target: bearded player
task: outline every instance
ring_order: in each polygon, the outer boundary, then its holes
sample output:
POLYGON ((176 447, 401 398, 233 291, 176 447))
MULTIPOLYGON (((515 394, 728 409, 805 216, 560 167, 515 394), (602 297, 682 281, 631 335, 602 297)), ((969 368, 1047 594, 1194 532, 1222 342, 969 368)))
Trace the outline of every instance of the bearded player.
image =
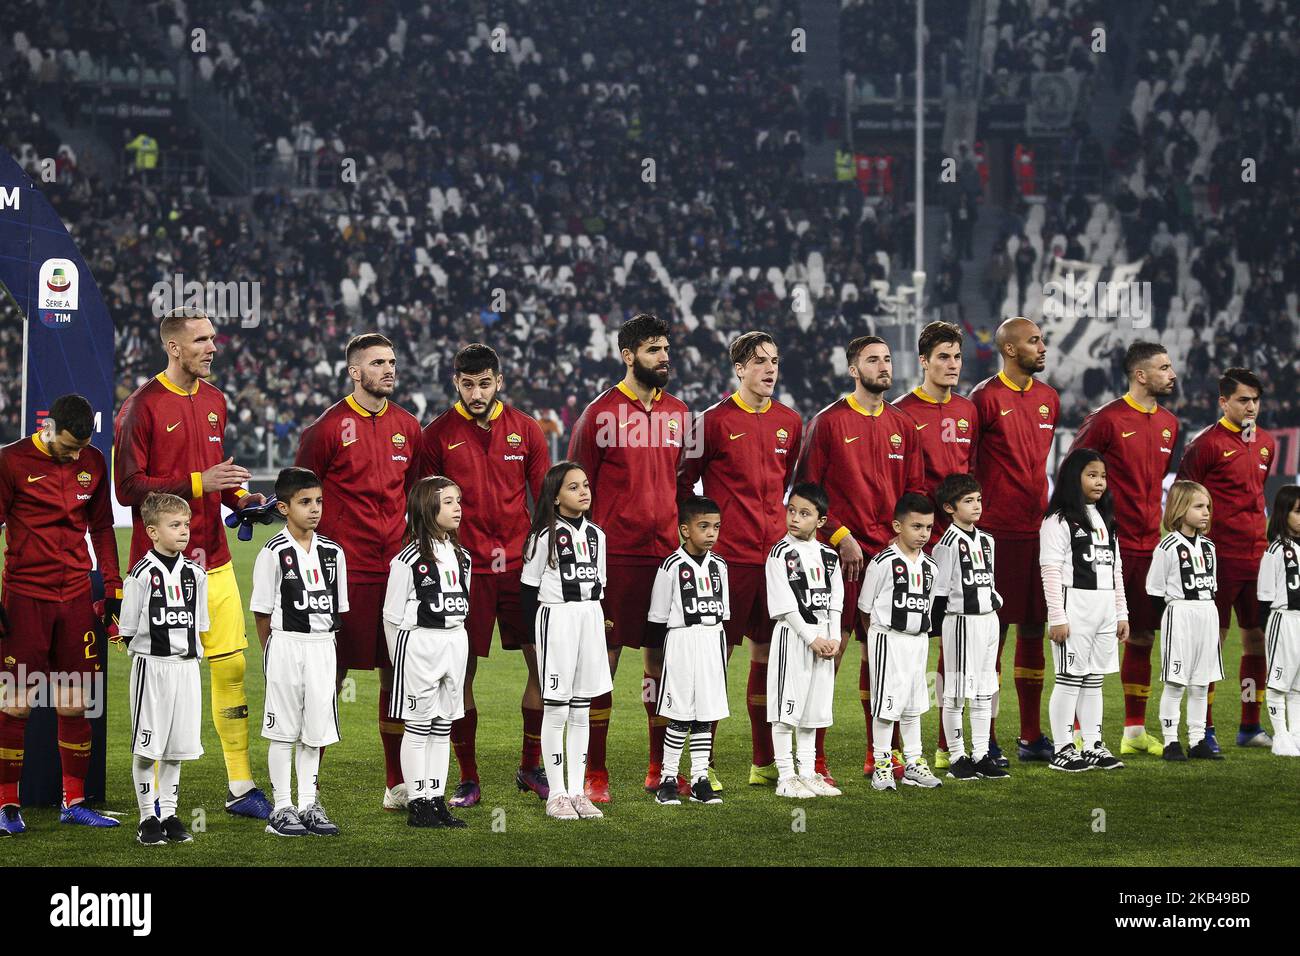
MULTIPOLYGON (((924 485, 932 499, 940 483, 949 475, 969 473, 978 429, 978 414, 972 401, 954 392, 962 369, 962 330, 951 323, 936 321, 928 324, 919 335, 918 350, 923 379, 921 385, 896 400, 894 405, 905 412, 914 420, 924 459, 924 485)), ((939 739, 934 764, 936 770, 947 769, 950 763, 944 724, 939 721, 939 739)), ((936 501, 934 529, 927 551, 937 542, 950 523, 941 505, 936 501)), ((1000 766, 1007 763, 993 735, 991 722, 989 754, 1000 766)), ((942 643, 937 673, 944 674, 942 643)), ((992 713, 996 714, 998 700, 995 692, 992 713)))
POLYGON ((392 673, 382 619, 389 563, 400 549, 405 526, 406 495, 416 480, 421 433, 416 418, 389 400, 396 382, 396 359, 392 342, 380 333, 353 336, 346 348, 347 373, 352 384, 351 393, 325 411, 302 435, 294 465, 311 470, 321 478, 326 505, 316 531, 343 546, 348 572, 348 611, 341 615, 341 627, 337 634, 337 678, 340 688, 349 670, 380 670, 378 720, 386 770, 385 810, 402 810, 409 800, 399 760, 404 723, 388 718, 392 673))
MULTIPOLYGON (((1244 368, 1228 368, 1219 381, 1221 418, 1196 436, 1187 447, 1177 473, 1178 479, 1197 481, 1209 490, 1212 500, 1212 530, 1218 556, 1216 603, 1219 611, 1221 644, 1227 638, 1232 614, 1235 610, 1244 647, 1239 666, 1242 705, 1237 745, 1247 747, 1272 747, 1272 739, 1260 724, 1260 709, 1264 698, 1267 673, 1262 624, 1256 592, 1259 567, 1266 547, 1265 484, 1277 457, 1274 437, 1256 424, 1261 407, 1263 386, 1258 376, 1244 368)), ((1216 752, 1220 749, 1213 729, 1212 711, 1207 714, 1206 740, 1216 752)), ((1211 708, 1215 689, 1211 686, 1209 697, 1211 708)))
MULTIPOLYGON (((802 421, 798 413, 772 398, 779 375, 779 351, 770 334, 753 330, 737 337, 730 345, 730 356, 738 382, 737 390, 726 399, 708 408, 692 426, 692 436, 678 472, 678 495, 681 502, 692 496, 695 483, 702 479, 704 495, 719 504, 723 523, 714 551, 728 563, 730 617, 724 624, 729 656, 746 636, 750 641, 750 665, 746 696, 751 728, 752 761, 749 784, 775 786, 778 781, 766 700, 768 653, 774 623, 768 614, 765 572, 767 553, 786 533, 784 491, 791 483, 802 440, 802 421)), ((712 767, 709 780, 715 791, 722 788, 712 767)), ((824 755, 815 772, 826 775, 824 755)))
POLYGON ((210 672, 212 718, 222 747, 228 779, 227 813, 267 820, 273 806, 253 780, 248 749, 248 705, 244 686, 246 637, 245 614, 221 513, 222 506, 236 510, 264 503, 264 497, 241 488, 251 475, 222 453, 228 414, 224 392, 207 381, 216 351, 214 325, 202 310, 180 307, 161 319, 160 336, 169 361, 166 370, 135 390, 122 405, 115 422, 114 470, 118 500, 132 508, 133 530, 129 566, 133 567, 152 546, 138 507, 151 492, 172 493, 191 505, 190 540, 184 556, 207 570, 209 630, 200 635, 210 672))
MULTIPOLYGON (((841 556, 844 578, 844 608, 856 607, 865 562, 885 548, 895 536, 892 526, 896 502, 907 492, 926 494, 923 453, 913 418, 884 400, 892 384, 892 356, 886 341, 873 335, 854 338, 846 347, 846 360, 855 391, 818 412, 809 424, 795 478, 820 484, 827 493, 830 509, 822 533, 841 556)), ((874 773, 875 757, 872 738, 871 687, 866 646, 864 642, 859 684, 867 737, 864 775, 874 773)), ((850 635, 856 633, 861 643, 867 639, 859 614, 844 614, 842 622, 843 635, 836 661, 838 668, 850 635)), ((818 759, 825 759, 819 744, 818 759)))
POLYGON ((1041 729, 1041 699, 1045 667, 1044 646, 1047 611, 1043 590, 1039 585, 1039 532, 1048 501, 1046 465, 1059 415, 1059 395, 1051 386, 1034 378, 1045 366, 1046 346, 1039 326, 1023 316, 1004 320, 994 336, 1002 362, 1002 371, 980 383, 969 396, 977 410, 979 428, 973 461, 974 475, 984 491, 981 527, 993 537, 996 546, 995 587, 1004 600, 999 612, 999 662, 1010 624, 1016 624, 1015 683, 1019 703, 1021 730, 1017 750, 1019 759, 1050 761, 1054 755, 1053 743, 1041 729))
POLYGON ((1089 415, 1076 434, 1070 450, 1087 447, 1100 453, 1105 460, 1107 481, 1114 503, 1130 628, 1121 666, 1126 716, 1121 756, 1147 753, 1158 757, 1165 752, 1162 738, 1150 735, 1145 728, 1146 704, 1150 692, 1151 650, 1161 619, 1147 596, 1145 584, 1153 554, 1161 539, 1163 481, 1170 468, 1179 430, 1178 418, 1158 404, 1175 390, 1176 374, 1164 346, 1151 342, 1135 342, 1126 350, 1125 367, 1129 385, 1126 394, 1089 415))
MULTIPOLYGON (((625 371, 622 381, 593 400, 575 424, 568 455, 586 471, 594 500, 589 516, 605 531, 608 543, 607 584, 602 600, 611 675, 616 671, 622 648, 642 649, 644 669, 641 695, 649 726, 650 748, 645 788, 653 793, 659 787, 667 720, 657 717, 657 689, 663 661, 662 637, 648 632, 648 616, 652 589, 659 564, 680 545, 676 497, 678 468, 690 416, 684 403, 664 391, 670 371, 668 323, 650 314, 637 314, 618 330, 618 344, 625 371)), ((605 759, 612 693, 594 697, 591 707, 586 792, 592 802, 609 802, 609 782, 605 759)), ((679 788, 689 789, 689 782, 679 777, 679 788)))
POLYGON ((458 531, 460 545, 469 551, 474 572, 466 627, 473 653, 469 656, 464 685, 464 717, 452 723, 451 740, 462 775, 450 805, 472 807, 482 799, 476 762, 477 711, 472 689, 479 657, 488 658, 494 629, 499 629, 503 650, 522 650, 528 673, 522 699, 523 741, 515 785, 546 800, 550 792, 541 766, 542 699, 538 679, 536 650, 519 601, 523 548, 530 528, 529 497, 535 504, 551 462, 545 438, 536 420, 501 400, 503 379, 496 351, 477 342, 458 351, 453 362, 453 383, 460 400, 424 427, 419 476, 444 475, 461 488, 463 518, 458 531))

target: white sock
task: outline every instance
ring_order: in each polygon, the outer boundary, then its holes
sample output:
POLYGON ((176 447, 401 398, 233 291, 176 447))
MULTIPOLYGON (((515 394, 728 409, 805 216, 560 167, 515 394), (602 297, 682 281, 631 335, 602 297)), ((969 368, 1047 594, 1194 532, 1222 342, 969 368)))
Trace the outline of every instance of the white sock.
POLYGON ((687 742, 687 738, 690 733, 690 724, 671 719, 665 732, 661 781, 677 778, 683 750, 687 742))
POLYGON ((566 794, 564 775, 564 730, 569 712, 569 703, 544 703, 544 709, 541 738, 542 756, 550 793, 555 796, 566 794))
POLYGON ((406 785, 409 799, 426 798, 430 795, 424 791, 428 759, 428 740, 432 730, 430 721, 418 722, 407 720, 404 724, 404 728, 400 750, 400 759, 404 781, 406 785))
MULTIPOLYGON (((1162 692, 1159 705, 1159 717, 1165 746, 1178 741, 1178 737, 1181 705, 1185 690, 1183 686, 1165 683, 1162 692)), ((1189 698, 1189 726, 1191 715, 1191 702, 1189 698)))
POLYGON ((803 777, 812 777, 815 772, 815 747, 816 729, 800 727, 795 729, 795 743, 797 758, 797 774, 803 777))
POLYGON ((149 757, 133 756, 132 769, 132 775, 139 807, 141 822, 155 816, 154 802, 157 797, 157 791, 155 785, 155 761, 149 757))
POLYGON ((1081 689, 1082 678, 1070 675, 1059 676, 1055 679, 1049 700, 1048 714, 1054 743, 1058 752, 1067 745, 1073 745, 1073 727, 1081 689))
POLYGON ((179 798, 179 784, 181 769, 181 762, 177 760, 159 760, 158 765, 158 779, 160 814, 160 819, 165 820, 176 814, 179 798))
POLYGON ((1204 739, 1206 730, 1208 707, 1209 685, 1192 685, 1187 688, 1186 694, 1187 698, 1186 715, 1189 733, 1189 747, 1193 747, 1204 739))
POLYGON ((949 753, 951 760, 955 761, 966 755, 966 747, 963 732, 963 701, 959 699, 955 701, 945 700, 942 705, 941 718, 943 729, 947 740, 949 753))
POLYGON ((317 802, 318 775, 321 757, 321 748, 299 743, 296 750, 296 769, 298 792, 298 810, 305 810, 317 802))
POLYGON ((872 716, 872 736, 876 762, 877 766, 887 765, 891 764, 891 747, 894 725, 894 721, 877 718, 872 716))
POLYGON ((1275 739, 1280 735, 1289 735, 1288 724, 1288 702, 1286 693, 1270 691, 1266 696, 1266 702, 1272 728, 1272 735, 1275 739))
POLYGON ((427 739, 425 774, 425 792, 430 798, 444 796, 446 787, 450 756, 450 745, 451 721, 443 718, 435 718, 432 722, 430 734, 427 739))
POLYGON ((573 698, 569 705, 566 745, 567 755, 568 793, 570 797, 584 796, 585 791, 585 775, 590 733, 590 698, 573 698))
POLYGON ((977 697, 970 702, 971 744, 971 757, 977 763, 982 760, 988 755, 990 741, 992 717, 992 703, 990 699, 977 697))
POLYGON ((1086 749, 1103 741, 1102 728, 1102 675, 1091 674, 1084 678, 1084 684, 1079 700, 1077 711, 1081 735, 1086 749))
POLYGON ((775 762, 778 773, 779 779, 784 780, 796 775, 793 751, 794 728, 790 725, 775 721, 771 726, 775 762))
POLYGON ((910 763, 923 757, 920 715, 904 715, 899 722, 900 733, 905 761, 910 763))
MULTIPOLYGON (((1288 714, 1291 719, 1300 718, 1300 691, 1293 691, 1286 694, 1288 714)), ((1300 737, 1300 729, 1290 731, 1293 736, 1300 737)), ((1300 739, 1296 742, 1300 743, 1300 739)))
POLYGON ((692 783, 708 778, 708 771, 709 761, 712 750, 712 727, 710 722, 700 721, 693 721, 691 727, 690 747, 691 761, 691 777, 692 783))
MULTIPOLYGON (((999 715, 1000 701, 1000 685, 999 687, 993 694, 991 700, 991 717, 995 718, 999 715)), ((1000 684, 1000 673, 998 674, 999 686, 1000 684)))
POLYGON ((293 762, 293 744, 272 739, 268 744, 268 768, 273 793, 274 809, 278 810, 292 806, 291 778, 293 762))

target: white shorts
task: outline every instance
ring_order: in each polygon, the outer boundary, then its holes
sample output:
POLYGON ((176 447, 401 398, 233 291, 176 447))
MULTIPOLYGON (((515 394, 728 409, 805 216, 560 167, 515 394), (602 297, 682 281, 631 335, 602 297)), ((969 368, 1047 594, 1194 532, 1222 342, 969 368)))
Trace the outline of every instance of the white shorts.
POLYGON ((423 722, 438 719, 455 721, 464 716, 463 696, 469 646, 467 633, 463 626, 452 629, 417 628, 397 630, 389 626, 385 628, 393 670, 393 678, 389 712, 390 719, 423 722))
POLYGON ((1276 610, 1270 612, 1267 622, 1266 631, 1267 674, 1266 687, 1273 692, 1300 692, 1300 611, 1276 610))
POLYGON ((657 715, 679 721, 717 721, 729 716, 727 693, 727 646, 723 625, 669 628, 664 643, 662 673, 657 701, 657 715))
POLYGON ((134 656, 130 678, 132 749, 133 755, 154 760, 196 760, 204 754, 201 742, 202 686, 198 659, 167 658, 138 654, 134 656))
POLYGON ((1118 647, 1116 598, 1114 590, 1090 590, 1066 587, 1065 592, 1065 607, 1069 628, 1069 637, 1061 644, 1051 641, 1056 676, 1081 676, 1116 673, 1120 670, 1118 647))
POLYGON ((543 700, 563 704, 574 698, 590 699, 611 691, 612 683, 605 638, 603 610, 599 601, 582 601, 557 604, 543 604, 538 607, 536 623, 538 667, 543 700))
POLYGON ((332 745, 340 740, 335 688, 336 674, 336 646, 332 634, 310 636, 281 631, 272 631, 263 654, 265 682, 264 717, 261 735, 266 739, 285 742, 297 742, 316 747, 332 745))
POLYGON ((1224 679, 1220 647, 1218 610, 1213 600, 1175 600, 1168 603, 1161 618, 1160 635, 1161 661, 1161 680, 1177 686, 1204 686, 1224 679))
POLYGON ((767 674, 767 718, 769 723, 780 723, 804 729, 828 727, 833 723, 834 660, 817 658, 804 641, 785 624, 778 622, 775 626, 770 647, 767 674))
POLYGON ((890 721, 897 721, 904 717, 918 716, 930 710, 930 702, 926 679, 929 645, 928 636, 905 634, 888 629, 872 628, 868 636, 867 646, 871 692, 871 710, 873 718, 890 721))
POLYGON ((980 698, 989 700, 998 689, 997 660, 999 645, 999 621, 996 612, 985 614, 946 614, 942 626, 942 642, 944 665, 942 677, 942 699, 950 703, 980 698))

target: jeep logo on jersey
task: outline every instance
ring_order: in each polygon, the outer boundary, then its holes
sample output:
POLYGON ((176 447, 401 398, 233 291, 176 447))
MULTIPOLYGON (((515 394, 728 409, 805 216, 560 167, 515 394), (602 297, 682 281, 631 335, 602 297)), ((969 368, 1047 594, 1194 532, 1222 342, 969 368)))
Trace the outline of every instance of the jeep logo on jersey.
POLYGON ((170 609, 158 608, 155 616, 150 619, 150 624, 161 627, 190 627, 194 622, 193 614, 186 609, 170 609))
POLYGON ((829 610, 830 596, 828 589, 821 589, 808 592, 808 608, 815 610, 829 610))
POLYGON ((84 488, 88 488, 92 480, 92 475, 86 471, 81 471, 76 475, 76 479, 80 486, 84 488))
POLYGON ((1215 584, 1215 576, 1211 575, 1197 575, 1193 574, 1188 576, 1183 579, 1183 588, 1188 591, 1195 590, 1205 590, 1212 589, 1215 584))
POLYGON ((562 579, 569 581, 579 581, 594 582, 598 580, 599 570, 594 564, 564 564, 560 569, 562 579))
POLYGON ((403 434, 399 433, 396 433, 391 436, 391 441, 395 449, 400 450, 403 448, 407 440, 403 434))
POLYGON ((1109 548, 1101 549, 1094 546, 1080 556, 1080 560, 1086 563, 1102 565, 1114 565, 1114 557, 1112 552, 1109 548))
POLYGON ((964 587, 968 587, 993 586, 993 573, 987 570, 975 570, 973 569, 962 576, 962 582, 964 587))
POLYGON ((522 436, 513 432, 506 436, 506 443, 512 448, 518 448, 522 442, 522 436))
POLYGON ((783 428, 779 428, 776 433, 777 441, 779 445, 784 447, 787 443, 789 435, 788 431, 783 428))
POLYGON ((926 598, 922 595, 908 594, 899 594, 892 603, 895 608, 925 612, 928 606, 926 598))
POLYGON ((704 615, 720 616, 723 611, 723 602, 717 598, 707 599, 699 599, 693 600, 684 606, 683 611, 688 615, 704 615))
POLYGON ((301 611, 305 610, 310 612, 333 613, 333 596, 325 592, 308 592, 304 591, 293 605, 294 609, 301 611))
POLYGON ((435 613, 441 613, 445 615, 464 615, 468 613, 469 606, 468 601, 461 593, 446 594, 438 591, 427 603, 429 610, 435 613))

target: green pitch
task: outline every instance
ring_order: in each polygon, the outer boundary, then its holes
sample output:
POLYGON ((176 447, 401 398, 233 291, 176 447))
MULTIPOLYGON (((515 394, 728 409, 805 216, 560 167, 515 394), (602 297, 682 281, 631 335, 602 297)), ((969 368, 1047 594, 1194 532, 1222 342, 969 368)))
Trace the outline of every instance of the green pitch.
MULTIPOLYGON (((180 813, 196 833, 193 844, 145 850, 133 841, 137 816, 130 774, 127 656, 111 651, 107 809, 120 812, 124 826, 103 832, 58 824, 56 810, 29 808, 23 812, 31 832, 1 844, 6 865, 525 865, 874 865, 1297 865, 1300 845, 1278 836, 1295 830, 1300 762, 1233 746, 1239 709, 1231 693, 1220 692, 1215 708, 1226 761, 1167 765, 1157 757, 1135 756, 1121 772, 1063 775, 1013 760, 1011 781, 946 782, 940 790, 875 793, 862 775, 864 729, 857 684, 860 650, 850 647, 836 687, 835 724, 828 736, 829 763, 845 796, 805 801, 779 800, 770 789, 746 786, 750 749, 744 694, 748 655, 738 649, 731 667, 731 717, 720 725, 716 750, 725 804, 660 807, 643 791, 647 722, 640 701, 641 666, 637 654, 625 652, 617 678, 609 744, 612 797, 605 820, 562 822, 546 819, 536 796, 518 793, 513 782, 522 732, 519 702, 525 672, 521 656, 496 649, 477 674, 478 758, 484 800, 477 808, 460 812, 471 828, 460 832, 411 830, 402 814, 380 810, 385 778, 377 730, 377 674, 356 673, 355 699, 339 703, 343 742, 329 749, 321 769, 321 802, 343 830, 342 837, 285 839, 263 834, 261 823, 224 813, 225 777, 220 747, 208 713, 205 666, 204 757, 182 767, 180 813)), ((265 743, 258 732, 264 685, 251 613, 247 674, 253 768, 259 784, 270 794, 265 743)), ((1017 724, 1011 643, 1003 661, 1007 678, 998 738, 1013 753, 1017 724)), ((1119 676, 1106 678, 1107 743, 1118 753, 1123 711, 1119 676)), ((271 529, 259 528, 254 542, 230 541, 245 602, 254 556, 271 529)), ((1240 646, 1234 635, 1224 653, 1228 687, 1235 682, 1240 646)), ((934 708, 922 720, 928 758, 937 735, 938 713, 934 708)), ((1148 728, 1156 728, 1157 682, 1149 708, 1148 728)), ((129 532, 118 531, 121 555, 128 554, 129 532)), ((450 776, 458 780, 454 756, 450 776)))

